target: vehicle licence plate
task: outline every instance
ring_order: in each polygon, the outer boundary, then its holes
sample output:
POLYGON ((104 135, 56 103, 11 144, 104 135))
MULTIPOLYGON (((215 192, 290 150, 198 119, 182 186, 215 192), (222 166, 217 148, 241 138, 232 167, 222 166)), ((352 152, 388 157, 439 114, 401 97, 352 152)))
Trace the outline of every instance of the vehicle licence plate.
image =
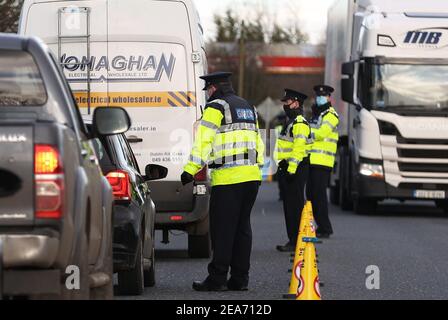
POLYGON ((445 199, 446 197, 446 192, 444 191, 433 191, 421 190, 417 190, 415 191, 414 192, 414 196, 415 198, 426 199, 445 199))

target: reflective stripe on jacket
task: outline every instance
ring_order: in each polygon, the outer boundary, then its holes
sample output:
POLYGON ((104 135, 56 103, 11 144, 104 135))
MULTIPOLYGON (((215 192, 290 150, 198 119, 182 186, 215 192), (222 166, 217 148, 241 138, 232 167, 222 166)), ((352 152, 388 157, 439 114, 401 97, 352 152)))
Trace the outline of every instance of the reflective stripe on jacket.
POLYGON ((294 121, 287 126, 286 130, 282 131, 277 140, 274 154, 274 158, 278 163, 285 159, 288 163, 288 172, 292 174, 296 173, 299 164, 306 158, 311 147, 310 139, 311 135, 311 131, 310 126, 306 120, 301 114, 294 121))
POLYGON ((264 144, 260 135, 256 110, 244 100, 235 95, 231 94, 209 102, 206 107, 196 136, 189 161, 183 170, 195 176, 206 164, 211 169, 212 185, 227 185, 253 181, 261 181, 261 168, 264 164, 264 144))
POLYGON ((339 121, 339 117, 336 111, 332 106, 330 108, 321 113, 317 121, 317 123, 311 124, 313 139, 314 140, 310 152, 310 164, 333 168, 335 162, 335 158, 337 150, 337 146, 339 138, 338 129, 339 121))

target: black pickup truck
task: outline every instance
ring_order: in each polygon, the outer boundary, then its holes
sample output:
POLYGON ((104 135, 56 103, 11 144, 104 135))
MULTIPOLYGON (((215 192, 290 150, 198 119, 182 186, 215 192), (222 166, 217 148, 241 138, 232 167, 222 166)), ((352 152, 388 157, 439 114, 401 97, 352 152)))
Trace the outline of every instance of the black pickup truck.
POLYGON ((93 117, 93 134, 89 134, 81 117, 68 85, 57 63, 47 47, 39 39, 0 34, 0 297, 19 297, 61 299, 113 298, 112 221, 113 196, 110 185, 101 172, 92 141, 96 137, 126 132, 130 125, 130 120, 123 108, 96 108, 93 117))

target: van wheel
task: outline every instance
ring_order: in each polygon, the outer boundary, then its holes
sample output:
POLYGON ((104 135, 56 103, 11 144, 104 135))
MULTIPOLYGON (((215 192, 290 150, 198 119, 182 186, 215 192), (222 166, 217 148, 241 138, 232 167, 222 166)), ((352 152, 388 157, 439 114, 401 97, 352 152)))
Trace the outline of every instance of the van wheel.
POLYGON ((211 241, 209 231, 207 234, 198 236, 199 235, 189 235, 188 238, 188 249, 189 257, 192 258, 210 258, 211 254, 211 241))
POLYGON ((436 204, 437 208, 438 208, 444 211, 444 213, 448 214, 448 200, 436 200, 436 204))
POLYGON ((144 271, 144 286, 147 287, 154 287, 156 282, 155 279, 155 249, 153 245, 151 257, 150 259, 151 261, 151 267, 147 270, 144 271))
POLYGON ((136 253, 136 263, 133 269, 118 272, 118 290, 121 295, 126 295, 133 296, 142 295, 144 291, 144 267, 142 242, 141 237, 138 243, 136 253))
POLYGON ((377 201, 372 199, 364 198, 356 198, 354 201, 354 212, 360 215, 369 214, 373 214, 376 212, 377 206, 377 201))

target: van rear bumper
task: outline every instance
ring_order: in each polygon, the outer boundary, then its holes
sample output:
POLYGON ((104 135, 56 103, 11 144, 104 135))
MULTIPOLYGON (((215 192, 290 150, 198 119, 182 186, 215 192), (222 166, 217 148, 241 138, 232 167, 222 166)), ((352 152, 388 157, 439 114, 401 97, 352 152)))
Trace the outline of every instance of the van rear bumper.
POLYGON ((31 268, 40 268, 44 269, 52 267, 57 258, 59 247, 59 239, 57 238, 43 235, 22 235, 4 234, 0 236, 0 240, 3 245, 3 266, 5 269, 30 267, 31 268))
POLYGON ((189 212, 157 212, 156 214, 155 225, 156 229, 174 229, 178 229, 182 225, 186 225, 202 221, 206 219, 209 211, 210 194, 204 195, 195 195, 194 206, 193 211, 189 212))

